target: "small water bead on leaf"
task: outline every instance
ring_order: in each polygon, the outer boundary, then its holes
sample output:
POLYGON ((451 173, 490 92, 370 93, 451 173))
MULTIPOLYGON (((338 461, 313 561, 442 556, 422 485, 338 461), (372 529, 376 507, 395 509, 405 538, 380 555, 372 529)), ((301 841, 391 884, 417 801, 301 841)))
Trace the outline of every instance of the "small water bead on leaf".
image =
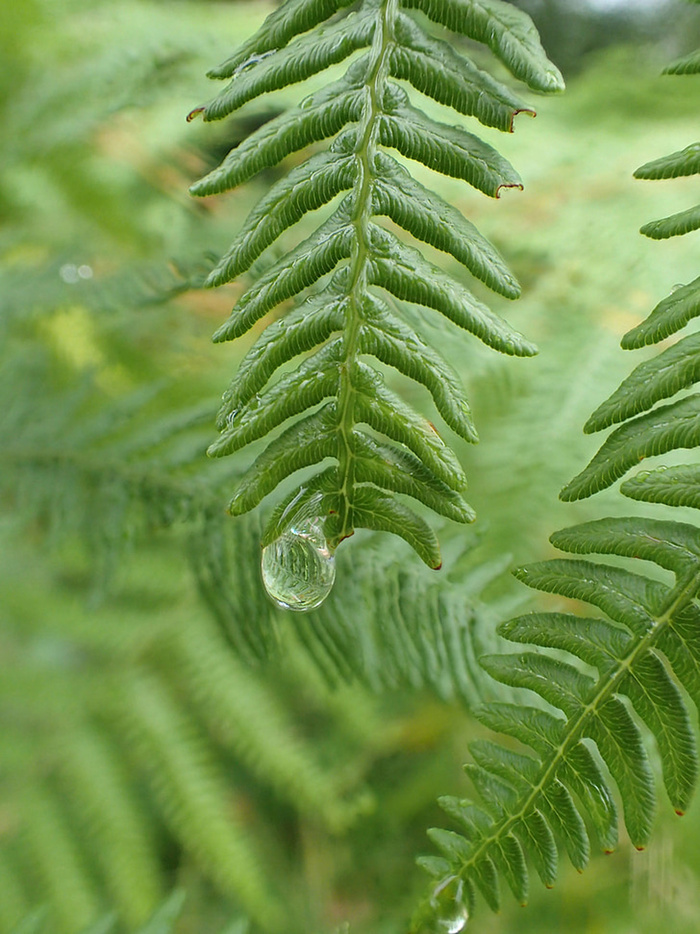
POLYGON ((684 283, 677 283, 671 287, 671 293, 673 293, 683 288, 684 287, 684 283))
POLYGON ((263 583, 270 598, 281 608, 301 612, 305 612, 316 608, 322 604, 332 589, 335 579, 335 559, 324 534, 322 519, 306 519, 287 530, 277 539, 263 549, 261 565, 263 583))
POLYGON ((259 53, 254 54, 238 66, 233 73, 233 78, 236 78, 240 74, 246 71, 266 58, 274 54, 278 49, 274 49, 259 53))
POLYGON ((460 934, 465 928, 469 919, 468 900, 463 881, 454 875, 439 883, 433 892, 430 902, 434 917, 431 934, 460 934))

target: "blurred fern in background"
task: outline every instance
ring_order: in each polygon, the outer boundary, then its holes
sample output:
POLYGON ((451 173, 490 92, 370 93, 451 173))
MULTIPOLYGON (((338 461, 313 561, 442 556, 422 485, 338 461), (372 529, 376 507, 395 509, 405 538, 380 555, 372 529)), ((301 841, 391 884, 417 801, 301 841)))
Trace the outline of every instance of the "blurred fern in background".
MULTIPOLYGON (((660 88, 652 61, 620 49, 590 64, 564 100, 538 102, 538 122, 498 145, 520 169, 527 186, 520 198, 478 202, 450 179, 440 182, 441 197, 465 211, 508 258, 526 293, 508 317, 547 351, 536 361, 499 363, 436 324, 427 328, 473 396, 483 444, 458 447, 481 524, 472 530, 440 529, 446 568, 439 576, 408 563, 406 547, 368 533, 344 562, 337 590, 322 610, 291 619, 268 604, 259 586, 259 522, 225 518, 227 493, 251 460, 207 461, 204 455, 231 362, 208 339, 240 293, 238 285, 204 293, 199 285, 230 239, 230 213, 243 215, 276 176, 273 170, 222 207, 189 200, 186 187, 272 114, 266 104, 251 106, 222 128, 187 126, 183 117, 207 90, 203 71, 258 25, 272 3, 26 1, 0 6, 0 164, 0 931, 77 934, 85 929, 210 934, 265 930, 402 932, 424 884, 413 857, 426 849, 425 828, 438 821, 437 795, 467 787, 459 769, 466 742, 482 732, 468 712, 479 702, 510 696, 480 673, 477 657, 501 648, 495 622, 533 605, 502 573, 573 512, 551 496, 594 450, 577 429, 589 412, 595 388, 612 391, 628 369, 609 336, 634 326, 668 284, 663 263, 632 235, 645 219, 687 207, 687 193, 626 182, 631 164, 644 162, 660 133, 670 149, 687 145, 687 117, 698 110, 698 91, 660 88), (149 919, 174 885, 188 892, 179 920, 149 928, 149 919)), ((630 871, 625 848, 581 882, 564 874, 557 892, 534 895, 530 913, 517 915, 520 930, 590 931, 603 918, 631 926, 625 884, 648 908, 634 930, 649 930, 672 910, 678 931, 692 930, 697 912, 693 811, 683 827, 630 871)), ((681 241, 674 250, 674 277, 684 282, 694 275, 694 252, 681 241)), ((402 377, 386 375, 391 387, 425 415, 424 401, 402 377)), ((506 907, 499 918, 482 920, 486 931, 508 931, 514 917, 506 907)))

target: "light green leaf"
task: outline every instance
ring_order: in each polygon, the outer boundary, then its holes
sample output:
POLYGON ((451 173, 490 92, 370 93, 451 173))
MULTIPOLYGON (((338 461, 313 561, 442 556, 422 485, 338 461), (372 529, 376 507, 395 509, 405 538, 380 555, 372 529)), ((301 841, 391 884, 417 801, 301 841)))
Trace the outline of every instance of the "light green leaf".
POLYGON ((266 19, 261 27, 253 36, 240 46, 238 50, 221 65, 209 71, 208 76, 214 78, 229 78, 240 68, 256 64, 256 60, 266 53, 286 46, 290 40, 323 22, 337 11, 350 5, 354 0, 288 0, 282 6, 272 12, 266 19))
POLYGON ((208 448, 208 455, 217 457, 229 454, 263 437, 291 417, 314 407, 327 398, 337 396, 340 376, 339 369, 342 352, 342 340, 338 338, 305 360, 299 368, 283 377, 262 395, 257 396, 236 412, 219 439, 208 448))
POLYGON ((649 560, 681 576, 697 570, 700 563, 700 531, 690 524, 637 517, 616 518, 596 520, 554 533, 550 538, 553 545, 562 550, 577 554, 609 554, 649 560))
POLYGON ((645 164, 634 172, 634 178, 651 180, 660 179, 667 179, 692 175, 700 173, 700 143, 695 143, 680 151, 645 164))
POLYGON ((442 563, 437 537, 428 524, 405 505, 369 487, 363 486, 358 488, 353 503, 352 521, 355 527, 389 532, 403 538, 430 568, 439 569, 442 563))
POLYGON ((621 344, 624 349, 636 349, 662 340, 681 329, 690 321, 700 314, 700 277, 693 281, 676 289, 666 298, 657 305, 646 320, 623 336, 621 344))
POLYGON ((472 115, 485 125, 512 132, 514 116, 522 112, 535 113, 505 86, 474 66, 470 60, 457 52, 447 42, 430 37, 407 16, 400 15, 396 30, 398 41, 392 51, 391 60, 392 75, 410 82, 417 90, 465 115, 472 115))
POLYGON ((371 282, 384 288, 400 299, 433 308, 462 328, 469 331, 489 346, 504 353, 521 356, 531 356, 537 352, 537 348, 480 302, 461 284, 424 259, 420 253, 383 229, 372 225, 372 240, 376 253, 371 265, 371 282))
POLYGON ((611 434, 586 468, 561 491, 560 498, 567 502, 585 498, 609 486, 646 458, 682 448, 695 448, 700 442, 700 395, 694 395, 666 406, 659 407, 648 413, 625 423, 611 434))
POLYGON ((623 421, 650 409, 658 402, 668 398, 700 381, 700 334, 695 333, 683 339, 655 357, 640 364, 623 382, 613 395, 594 412, 584 427, 584 431, 590 433, 623 421))
POLYGON ((262 125, 229 154, 217 168, 190 187, 190 193, 196 196, 212 195, 235 188, 252 178, 264 169, 274 167, 287 156, 315 142, 336 135, 349 123, 356 122, 361 115, 364 95, 357 82, 348 80, 348 76, 307 99, 308 104, 288 111, 262 125))
POLYGON ((488 196, 497 198, 502 188, 522 188, 522 181, 509 162, 492 147, 474 135, 458 127, 439 123, 408 103, 408 95, 397 86, 393 86, 385 102, 386 113, 380 118, 379 135, 382 144, 396 149, 404 156, 443 174, 462 179, 488 196))
POLYGON ((700 228, 700 204, 691 208, 668 217, 645 224, 640 230, 643 235, 656 240, 666 239, 676 236, 684 235, 700 228))
POLYGON ((263 94, 281 89, 305 80, 314 75, 345 59, 355 51, 371 44, 376 22, 376 13, 371 7, 369 11, 351 12, 339 22, 323 25, 284 47, 256 55, 256 60, 248 67, 234 72, 229 86, 201 110, 206 121, 222 119, 263 94))
POLYGON ((479 42, 485 43, 514 75, 534 89, 545 92, 560 91, 564 89, 564 81, 559 71, 547 58, 541 46, 537 31, 527 14, 502 0, 403 0, 403 5, 408 8, 419 9, 436 22, 479 42))
POLYGON ((259 456, 241 481, 229 506, 232 515, 241 515, 253 508, 284 479, 303 467, 317 463, 336 453, 336 428, 335 421, 336 403, 328 402, 318 411, 286 429, 279 437, 272 441, 265 451, 259 456))
POLYGON ((205 284, 211 287, 232 281, 249 268, 252 264, 282 233, 295 224, 307 213, 316 210, 333 199, 338 194, 351 188, 354 181, 355 168, 352 156, 333 152, 315 154, 274 185, 250 213, 236 239, 229 250, 219 261, 208 277, 205 284))
POLYGON ((662 73, 668 75, 694 75, 700 73, 700 50, 695 50, 665 68, 662 73))
POLYGON ((411 177, 409 173, 391 157, 382 156, 377 159, 381 172, 374 185, 373 209, 376 214, 384 214, 415 237, 451 255, 490 288, 511 299, 519 297, 521 290, 519 284, 495 249, 459 211, 411 177))
POLYGON ((216 331, 213 338, 216 343, 234 339, 243 335, 260 319, 282 302, 304 291, 324 275, 333 270, 341 260, 350 256, 352 251, 353 234, 348 215, 349 205, 344 201, 332 216, 308 238, 269 269, 240 299, 228 321, 216 331))

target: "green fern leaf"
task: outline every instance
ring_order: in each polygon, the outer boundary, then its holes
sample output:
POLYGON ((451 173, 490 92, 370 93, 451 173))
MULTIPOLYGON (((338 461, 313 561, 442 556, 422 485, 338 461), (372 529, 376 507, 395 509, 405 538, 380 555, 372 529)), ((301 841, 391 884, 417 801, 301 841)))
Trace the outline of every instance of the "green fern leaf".
POLYGON ((658 402, 668 398, 700 381, 700 334, 693 334, 681 340, 654 358, 639 365, 604 404, 593 414, 584 427, 584 432, 591 433, 621 422, 650 409, 658 402))
POLYGON ((652 180, 673 178, 700 174, 700 143, 689 145, 683 150, 650 162, 636 170, 634 174, 634 178, 652 180))
POLYGON ((563 91, 563 79, 558 71, 547 58, 541 46, 537 32, 527 14, 500 0, 412 0, 407 0, 406 7, 420 10, 433 20, 476 41, 485 43, 511 72, 533 89, 545 92, 563 91))
POLYGON ((661 340, 680 330, 694 318, 700 315, 700 277, 690 283, 678 287, 669 296, 659 303, 646 320, 623 336, 621 344, 624 349, 636 349, 661 340))
MULTIPOLYGON (((508 132, 518 112, 534 113, 508 89, 443 40, 431 37, 413 11, 489 47, 514 75, 538 91, 562 90, 562 77, 546 57, 527 15, 498 0, 432 2, 428 0, 364 0, 351 6, 343 0, 286 0, 236 54, 209 74, 230 82, 215 99, 191 112, 208 120, 222 119, 263 94, 280 90, 348 60, 346 75, 256 129, 190 191, 199 197, 229 190, 314 143, 331 139, 327 149, 304 159, 268 191, 207 279, 212 287, 237 278, 304 216, 342 197, 330 217, 250 286, 214 339, 220 342, 240 337, 281 304, 299 295, 306 302, 268 327, 250 349, 224 399, 217 423, 222 435, 208 453, 225 456, 282 428, 244 477, 230 505, 236 516, 253 508, 290 475, 330 457, 336 464, 305 480, 286 501, 318 506, 331 551, 357 527, 391 531, 405 539, 432 568, 441 564, 436 538, 421 518, 393 497, 408 495, 442 515, 465 523, 474 514, 458 495, 467 482, 458 463, 435 430, 390 392, 359 356, 367 354, 426 386, 447 426, 470 442, 478 439, 459 380, 437 352, 386 307, 374 289, 383 289, 399 300, 433 309, 499 352, 521 356, 534 354, 536 348, 473 296, 466 287, 374 220, 385 216, 418 240, 449 254, 477 278, 508 298, 518 297, 520 287, 497 252, 460 213, 422 185, 385 150, 394 148, 404 157, 465 182, 492 198, 505 187, 523 187, 517 172, 493 147, 461 127, 438 122, 413 106, 399 80, 457 112, 508 132), (274 382, 277 372, 299 355, 312 355, 274 382), (362 423, 391 442, 376 441, 358 426, 362 423)), ((276 510, 272 526, 276 535, 285 533, 284 510, 276 510)))
POLYGON ((692 75, 700 73, 700 50, 696 50, 687 55, 668 66, 663 70, 663 74, 670 75, 692 75))
MULTIPOLYGON (((545 654, 491 655, 481 659, 485 669, 498 681, 534 692, 564 714, 565 720, 533 707, 489 703, 478 712, 479 718, 493 730, 512 736, 535 752, 526 756, 480 741, 470 748, 476 764, 467 770, 489 812, 489 822, 475 834, 469 827, 463 842, 451 838, 450 853, 441 842, 451 875, 476 881, 476 863, 487 856, 497 863, 496 852, 503 858, 502 840, 514 832, 530 853, 534 827, 521 827, 535 814, 565 846, 573 864, 582 869, 588 860, 589 844, 583 814, 590 819, 605 850, 615 847, 617 817, 613 794, 596 758, 599 754, 617 785, 630 838, 640 848, 648 841, 655 805, 654 782, 639 723, 643 722, 656 739, 669 799, 679 813, 686 808, 697 779, 698 759, 695 738, 679 682, 698 700, 700 640, 679 609, 685 594, 694 594, 700 583, 700 556, 696 529, 680 524, 621 518, 591 523, 557 533, 552 542, 571 552, 633 556, 653 561, 678 573, 675 590, 617 567, 576 560, 551 560, 519 570, 518 576, 532 587, 590 603, 607 613, 608 619, 585 619, 560 612, 527 614, 500 626, 500 633, 512 641, 565 652, 599 672, 596 678, 582 672, 575 665, 545 654), (595 754, 581 741, 586 738, 595 744, 595 754), (633 712, 620 700, 625 696, 633 712)), ((557 866, 540 842, 535 846, 537 870, 550 885, 557 866)), ((520 862, 515 856, 506 874, 516 872, 520 862)))
POLYGON ((651 412, 630 421, 615 430, 609 437, 587 467, 562 490, 560 496, 563 501, 571 501, 587 497, 611 485, 645 458, 660 455, 681 448, 693 448, 700 444, 700 395, 694 395, 669 405, 658 407, 651 412))
POLYGON ((283 912, 260 868, 258 859, 247 833, 232 817, 222 821, 222 814, 231 814, 227 806, 227 787, 219 770, 198 734, 195 723, 153 675, 138 672, 130 680, 129 689, 120 701, 117 715, 130 741, 130 750, 147 779, 169 823, 195 854, 214 883, 225 894, 233 892, 250 915, 265 930, 276 930, 283 912))
POLYGON ((700 205, 662 219, 645 224, 640 230, 642 234, 652 239, 661 240, 676 236, 684 235, 700 228, 700 205))
MULTIPOLYGON (((615 784, 632 844, 642 849, 650 837, 657 792, 643 731, 652 735, 668 798, 679 815, 687 808, 697 783, 699 764, 696 734, 686 697, 700 710, 700 536, 694 524, 628 517, 601 519, 563 530, 550 537, 554 546, 577 557, 550 560, 518 569, 515 576, 534 589, 594 606, 604 617, 584 617, 561 611, 529 613, 501 625, 498 632, 508 640, 539 650, 482 657, 482 665, 496 681, 534 693, 557 712, 526 705, 486 704, 477 717, 492 730, 512 738, 528 749, 528 755, 482 741, 470 745, 474 763, 466 767, 484 807, 480 824, 465 820, 460 805, 445 808, 462 827, 462 833, 430 833, 444 855, 444 864, 434 863, 438 893, 448 880, 478 886, 482 861, 490 859, 506 880, 518 879, 517 895, 524 891, 520 857, 513 852, 505 869, 503 841, 516 834, 546 885, 553 883, 557 857, 541 828, 546 825, 550 839, 564 844, 575 867, 584 867, 589 848, 586 820, 592 824, 605 851, 613 850, 617 840, 617 808, 610 776, 615 784), (618 562, 650 562, 658 567, 665 580, 580 556, 611 556, 618 562), (541 827, 535 835, 534 814, 541 827)), ((699 395, 691 395, 666 405, 657 405, 698 382, 698 334, 692 334, 636 368, 615 393, 592 414, 584 429, 592 432, 619 423, 586 468, 566 486, 559 496, 566 502, 588 496, 612 484, 645 457, 700 445, 699 395)), ((700 507, 700 468, 690 465, 656 469, 624 481, 622 493, 643 501, 700 507)), ((660 341, 684 327, 700 313, 700 279, 677 289, 621 342, 627 350, 660 341)), ((639 168, 637 178, 670 178, 699 173, 698 145, 639 168)), ((642 228, 642 232, 660 239, 700 226, 698 208, 642 228)), ((497 880, 485 899, 493 908, 497 900, 497 880)), ((426 915, 418 913, 416 931, 426 915)), ((668 73, 683 73, 677 64, 668 73)))
POLYGON ((696 464, 676 467, 662 467, 652 471, 644 471, 625 481, 620 488, 621 492, 630 498, 646 502, 664 504, 670 506, 686 506, 700 509, 700 468, 696 464))
POLYGON ((550 540, 554 546, 562 550, 579 554, 603 554, 637 558, 653 562, 666 569, 674 572, 679 578, 695 570, 700 554, 700 534, 695 527, 685 523, 637 518, 607 518, 577 526, 570 530, 563 530, 552 535, 550 540))

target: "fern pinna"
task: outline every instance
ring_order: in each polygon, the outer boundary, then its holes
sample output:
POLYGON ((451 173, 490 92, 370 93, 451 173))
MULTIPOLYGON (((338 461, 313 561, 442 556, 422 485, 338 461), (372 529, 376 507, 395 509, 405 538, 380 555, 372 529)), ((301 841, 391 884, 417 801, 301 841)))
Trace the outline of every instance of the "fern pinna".
MULTIPOLYGON (((416 930, 461 930, 470 914, 477 889, 494 910, 500 905, 499 877, 503 877, 519 902, 526 903, 528 892, 527 857, 546 886, 554 884, 560 843, 577 869, 584 869, 590 854, 589 827, 605 852, 614 849, 618 838, 618 801, 608 776, 615 781, 630 841, 641 850, 650 837, 656 802, 654 773, 641 728, 644 724, 654 738, 667 795, 678 815, 687 809, 698 775, 698 751, 687 700, 700 709, 700 534, 697 525, 663 519, 628 517, 593 521, 553 534, 551 544, 574 557, 549 560, 519 569, 515 576, 536 590, 589 604, 605 616, 582 617, 566 612, 534 612, 502 624, 499 632, 510 641, 541 650, 483 657, 482 665, 499 682, 539 694, 545 705, 486 704, 476 714, 484 725, 517 741, 528 750, 478 740, 470 746, 473 761, 465 767, 483 805, 446 797, 441 806, 461 827, 460 833, 435 828, 429 833, 443 855, 421 861, 439 881, 417 917, 416 930), (612 564, 587 559, 593 554, 656 564, 653 576, 628 570, 623 559, 612 564)), ((700 380, 700 343, 695 332, 637 367, 590 419, 584 429, 593 432, 619 423, 587 467, 562 490, 561 498, 570 502, 609 487, 646 457, 700 445, 700 395, 686 395, 668 404, 661 404, 700 380)), ((700 467, 693 465, 661 468, 635 475, 621 485, 622 494, 644 502, 700 507, 700 467)), ((700 281, 674 289, 641 324, 625 335, 621 345, 629 350, 664 340, 700 314, 700 281)), ((644 166, 634 174, 643 180, 700 174, 700 143, 644 166)), ((642 227, 651 238, 673 237, 700 227, 699 208, 642 227)), ((671 74, 700 73, 700 58, 696 53, 666 70, 671 74)))
POLYGON ((442 271, 376 219, 384 216, 415 237, 449 254, 494 291, 513 299, 520 288, 496 251, 458 211, 416 180, 387 148, 497 198, 502 188, 522 188, 518 174, 496 150, 463 128, 438 122, 412 105, 405 83, 458 113, 510 132, 515 114, 531 111, 511 90, 482 71, 450 44, 427 33, 426 19, 489 47, 516 77, 538 92, 561 90, 562 76, 546 58, 529 17, 501 0, 286 0, 233 56, 209 74, 231 81, 214 100, 192 112, 209 120, 222 119, 259 96, 306 79, 353 56, 345 75, 258 128, 190 190, 201 197, 232 189, 295 152, 322 140, 333 140, 275 183, 248 217, 233 244, 207 279, 213 287, 243 274, 266 249, 301 218, 340 197, 327 221, 247 288, 227 322, 215 333, 216 342, 239 338, 276 307, 305 292, 303 304, 268 326, 246 355, 218 414, 221 437, 210 447, 210 455, 227 455, 261 438, 295 416, 296 420, 272 441, 242 479, 229 508, 235 516, 249 511, 291 474, 330 458, 336 461, 290 493, 271 518, 263 544, 270 544, 310 517, 321 524, 330 552, 357 528, 384 530, 403 536, 429 566, 441 566, 437 538, 425 521, 392 494, 405 494, 455 521, 470 522, 474 514, 461 495, 466 482, 462 467, 433 426, 387 388, 381 375, 362 358, 371 356, 426 386, 446 424, 466 441, 478 439, 458 377, 437 352, 392 310, 388 297, 433 309, 498 351, 525 357, 536 348, 478 300, 461 282, 442 271), (274 374, 298 355, 314 351, 270 386, 274 374))

